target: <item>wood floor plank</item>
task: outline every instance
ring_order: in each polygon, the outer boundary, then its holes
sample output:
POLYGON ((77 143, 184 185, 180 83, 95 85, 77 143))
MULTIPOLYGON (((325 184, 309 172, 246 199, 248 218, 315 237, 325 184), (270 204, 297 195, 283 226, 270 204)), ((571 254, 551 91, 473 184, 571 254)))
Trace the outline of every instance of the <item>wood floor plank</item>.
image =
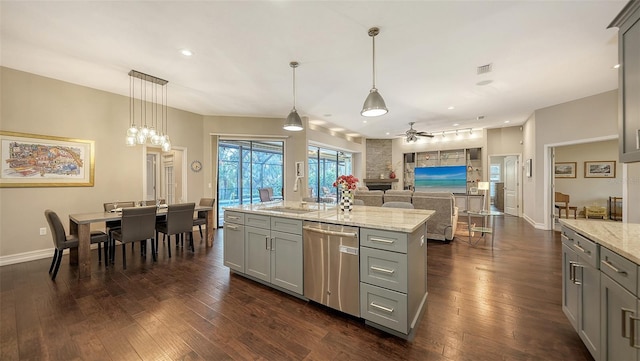
POLYGON ((558 233, 538 230, 517 217, 505 217, 498 220, 494 249, 486 242, 472 248, 462 236, 447 244, 437 241, 428 241, 428 296, 424 317, 417 327, 415 339, 410 343, 363 324, 362 320, 311 302, 304 301, 232 273, 222 263, 222 230, 215 230, 214 247, 206 248, 195 232, 196 253, 172 245, 172 259, 168 258, 166 244, 161 243, 157 262, 140 257, 138 244, 133 252, 127 245, 127 270, 122 269, 121 249, 118 245, 116 263, 107 268, 97 262, 97 252, 93 250, 92 275, 91 279, 78 279, 77 267, 70 266, 66 255, 55 283, 48 278, 49 259, 0 267, 0 359, 5 360, 213 360, 450 360, 593 360, 561 310, 561 242, 558 233))

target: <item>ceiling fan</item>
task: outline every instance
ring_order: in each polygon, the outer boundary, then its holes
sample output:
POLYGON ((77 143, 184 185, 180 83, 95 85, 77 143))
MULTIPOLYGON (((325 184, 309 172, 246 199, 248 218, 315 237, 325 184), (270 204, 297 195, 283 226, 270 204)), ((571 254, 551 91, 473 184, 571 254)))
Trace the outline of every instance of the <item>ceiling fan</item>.
POLYGON ((410 126, 410 129, 405 132, 406 140, 408 142, 416 142, 418 138, 418 136, 427 137, 433 137, 433 135, 425 132, 415 130, 412 125, 416 123, 415 122, 411 122, 407 124, 411 125, 410 126))

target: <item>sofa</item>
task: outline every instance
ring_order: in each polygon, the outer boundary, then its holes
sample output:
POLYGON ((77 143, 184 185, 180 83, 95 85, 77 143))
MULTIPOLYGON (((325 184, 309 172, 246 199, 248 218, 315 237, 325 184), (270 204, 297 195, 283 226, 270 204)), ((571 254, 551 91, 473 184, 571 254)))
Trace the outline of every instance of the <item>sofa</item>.
POLYGON ((382 206, 383 200, 384 192, 380 190, 372 190, 374 191, 366 190, 356 190, 354 196, 355 200, 362 200, 366 206, 382 206))
POLYGON ((412 193, 414 193, 410 190, 386 190, 384 193, 384 203, 393 202, 406 202, 411 203, 412 201, 412 193))
POLYGON ((427 222, 427 238, 449 242, 454 239, 458 218, 458 209, 455 205, 455 196, 451 193, 441 193, 419 192, 414 192, 412 196, 412 203, 416 209, 422 209, 435 210, 436 212, 427 222))

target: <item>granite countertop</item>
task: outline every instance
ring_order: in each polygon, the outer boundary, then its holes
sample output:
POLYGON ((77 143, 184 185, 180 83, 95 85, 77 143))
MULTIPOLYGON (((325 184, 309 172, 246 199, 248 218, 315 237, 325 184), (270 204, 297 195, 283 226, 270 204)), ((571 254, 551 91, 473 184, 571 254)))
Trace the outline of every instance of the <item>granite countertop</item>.
POLYGON ((569 219, 561 219, 560 222, 565 225, 590 239, 640 265, 640 224, 636 223, 626 223, 603 220, 587 220, 581 219, 577 220, 569 219))
POLYGON ((410 233, 414 231, 436 212, 432 210, 387 208, 357 205, 353 207, 352 212, 340 212, 338 205, 323 203, 305 203, 290 201, 275 201, 271 202, 224 207, 225 210, 259 214, 312 221, 347 225, 410 233))

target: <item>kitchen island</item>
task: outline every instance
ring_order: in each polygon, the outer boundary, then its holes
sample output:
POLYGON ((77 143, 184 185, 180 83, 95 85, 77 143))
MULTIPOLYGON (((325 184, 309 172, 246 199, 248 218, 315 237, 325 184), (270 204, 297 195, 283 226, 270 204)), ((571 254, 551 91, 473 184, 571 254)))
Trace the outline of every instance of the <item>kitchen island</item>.
POLYGON ((306 203, 286 201, 278 201, 224 208, 224 264, 235 273, 306 300, 311 300, 362 318, 367 324, 402 338, 411 339, 425 308, 427 294, 426 253, 426 222, 435 211, 361 206, 355 206, 351 212, 341 212, 337 206, 324 203, 306 203))

